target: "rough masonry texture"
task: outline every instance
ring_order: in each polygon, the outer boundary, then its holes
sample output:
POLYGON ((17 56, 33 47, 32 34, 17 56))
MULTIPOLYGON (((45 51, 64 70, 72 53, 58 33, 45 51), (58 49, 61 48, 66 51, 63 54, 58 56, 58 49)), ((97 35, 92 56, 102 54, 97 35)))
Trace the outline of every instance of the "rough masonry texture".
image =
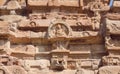
POLYGON ((0 74, 120 74, 120 0, 0 0, 0 74))

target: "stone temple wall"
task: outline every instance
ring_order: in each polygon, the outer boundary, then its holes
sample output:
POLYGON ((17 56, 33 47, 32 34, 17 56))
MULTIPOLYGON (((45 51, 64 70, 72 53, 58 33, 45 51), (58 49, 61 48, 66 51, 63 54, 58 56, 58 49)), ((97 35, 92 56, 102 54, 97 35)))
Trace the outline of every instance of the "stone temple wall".
POLYGON ((120 74, 120 0, 0 0, 0 74, 120 74))

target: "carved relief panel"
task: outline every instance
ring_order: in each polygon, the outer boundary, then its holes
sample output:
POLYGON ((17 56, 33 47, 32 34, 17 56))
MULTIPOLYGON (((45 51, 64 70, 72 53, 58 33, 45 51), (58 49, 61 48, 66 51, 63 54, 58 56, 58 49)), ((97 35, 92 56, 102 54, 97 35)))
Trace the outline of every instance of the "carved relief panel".
POLYGON ((71 29, 67 24, 63 23, 55 22, 56 23, 51 23, 51 24, 48 29, 48 35, 50 38, 61 37, 67 37, 71 35, 72 34, 72 30, 71 29))

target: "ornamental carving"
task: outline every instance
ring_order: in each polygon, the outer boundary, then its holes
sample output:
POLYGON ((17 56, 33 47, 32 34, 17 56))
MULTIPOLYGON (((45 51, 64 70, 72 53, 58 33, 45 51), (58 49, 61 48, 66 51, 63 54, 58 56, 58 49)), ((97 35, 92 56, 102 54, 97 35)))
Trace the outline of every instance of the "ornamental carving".
POLYGON ((0 0, 0 74, 120 74, 120 0, 0 0))
POLYGON ((67 37, 71 35, 71 29, 68 25, 64 23, 58 23, 60 22, 56 23, 53 23, 49 26, 48 31, 48 35, 50 38, 63 37, 67 37))

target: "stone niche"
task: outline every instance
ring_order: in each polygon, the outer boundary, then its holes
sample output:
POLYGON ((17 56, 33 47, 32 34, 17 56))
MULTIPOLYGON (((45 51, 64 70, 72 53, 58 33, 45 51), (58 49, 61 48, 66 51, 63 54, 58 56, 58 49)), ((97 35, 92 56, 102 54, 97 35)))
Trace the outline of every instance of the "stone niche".
MULTIPOLYGON (((119 54, 118 52, 120 47, 118 46, 120 46, 119 42, 120 44, 120 40, 119 36, 120 38, 119 30, 120 32, 119 28, 119 24, 120 22, 118 18, 118 20, 114 20, 111 18, 112 19, 108 18, 110 19, 106 19, 107 28, 107 32, 106 30, 107 34, 105 39, 106 41, 106 47, 110 54, 116 55, 120 55, 119 54)), ((112 16, 116 16, 116 17, 118 16, 114 15, 112 16)))

